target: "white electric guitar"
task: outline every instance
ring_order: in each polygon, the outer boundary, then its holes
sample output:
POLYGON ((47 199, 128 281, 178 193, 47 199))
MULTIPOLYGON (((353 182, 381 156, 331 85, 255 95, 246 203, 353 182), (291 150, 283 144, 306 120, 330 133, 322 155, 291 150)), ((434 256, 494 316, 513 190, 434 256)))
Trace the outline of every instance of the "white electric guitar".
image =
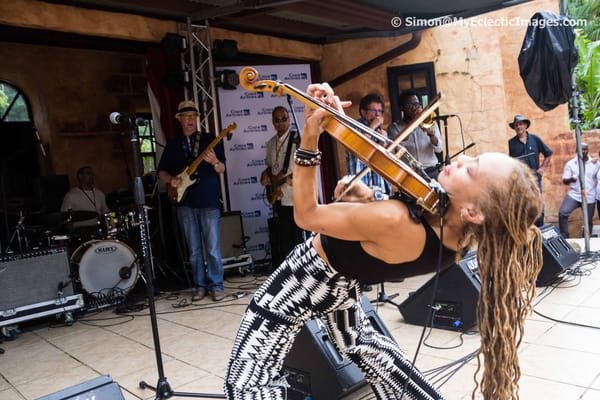
POLYGON ((188 188, 195 183, 195 179, 191 178, 202 161, 205 154, 212 149, 225 137, 231 138, 232 133, 237 127, 237 123, 232 123, 219 134, 197 158, 191 164, 178 174, 175 176, 181 180, 178 186, 174 187, 169 184, 167 188, 168 199, 173 203, 180 203, 184 198, 188 188))

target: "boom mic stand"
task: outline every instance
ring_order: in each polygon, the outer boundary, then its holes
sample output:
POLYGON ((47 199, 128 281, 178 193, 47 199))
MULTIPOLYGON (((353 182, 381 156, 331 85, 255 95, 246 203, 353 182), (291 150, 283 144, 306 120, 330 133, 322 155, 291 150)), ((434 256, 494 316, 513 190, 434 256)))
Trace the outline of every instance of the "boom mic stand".
POLYGON ((444 165, 450 165, 451 158, 449 154, 448 130, 448 126, 447 119, 454 115, 440 115, 442 116, 435 117, 435 119, 443 121, 444 129, 445 151, 444 165))
POLYGON ((132 147, 134 176, 134 197, 138 215, 142 256, 146 287, 155 352, 158 374, 158 380, 155 387, 151 386, 144 381, 140 381, 139 386, 142 389, 148 388, 156 392, 155 400, 160 400, 169 398, 174 396, 185 397, 214 398, 225 398, 225 395, 181 392, 176 392, 172 390, 164 374, 164 370, 160 345, 154 295, 154 289, 152 281, 152 268, 151 264, 152 260, 151 251, 149 244, 148 226, 147 215, 145 211, 145 196, 143 182, 140 173, 141 158, 139 144, 139 137, 135 119, 130 117, 123 117, 117 122, 126 125, 130 130, 132 147))

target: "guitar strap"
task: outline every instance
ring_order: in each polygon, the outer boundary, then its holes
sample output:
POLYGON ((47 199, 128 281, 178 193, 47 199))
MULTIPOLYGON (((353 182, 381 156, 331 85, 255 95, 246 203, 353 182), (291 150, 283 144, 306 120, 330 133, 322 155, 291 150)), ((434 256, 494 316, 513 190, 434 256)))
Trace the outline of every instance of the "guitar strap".
POLYGON ((183 136, 182 139, 182 146, 185 160, 187 165, 190 165, 193 160, 198 157, 198 153, 200 142, 200 137, 201 133, 197 131, 194 135, 189 137, 183 136))
POLYGON ((292 144, 296 142, 297 135, 296 131, 290 131, 287 145, 286 152, 283 165, 280 173, 283 177, 287 172, 287 170, 289 165, 289 161, 291 156, 291 150, 292 144))

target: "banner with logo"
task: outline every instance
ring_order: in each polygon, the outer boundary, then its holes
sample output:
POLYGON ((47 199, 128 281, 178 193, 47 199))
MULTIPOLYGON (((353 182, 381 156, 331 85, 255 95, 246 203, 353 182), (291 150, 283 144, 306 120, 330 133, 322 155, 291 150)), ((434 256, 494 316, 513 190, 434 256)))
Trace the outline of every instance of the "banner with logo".
MULTIPOLYGON (((218 92, 221 123, 223 127, 235 122, 238 126, 230 140, 224 140, 227 174, 227 179, 230 207, 232 211, 242 211, 244 234, 248 237, 247 250, 256 261, 270 258, 268 219, 272 216, 272 209, 266 197, 266 190, 260 183, 260 174, 265 169, 266 143, 276 132, 273 126, 271 117, 272 111, 276 106, 284 106, 290 113, 291 129, 301 131, 304 120, 304 105, 295 99, 291 99, 293 110, 300 127, 296 127, 287 96, 278 96, 272 92, 248 92, 239 84, 235 90, 227 90, 220 87, 218 92)), ((253 66, 259 72, 259 80, 281 81, 304 91, 311 82, 310 64, 287 64, 285 65, 273 65, 253 66)), ((239 73, 243 66, 225 68, 239 73)))

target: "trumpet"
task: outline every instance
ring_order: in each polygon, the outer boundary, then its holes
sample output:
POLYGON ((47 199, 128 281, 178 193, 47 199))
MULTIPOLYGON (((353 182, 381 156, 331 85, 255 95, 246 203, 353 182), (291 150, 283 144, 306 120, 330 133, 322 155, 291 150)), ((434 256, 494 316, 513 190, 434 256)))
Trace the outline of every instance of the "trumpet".
POLYGON ((420 129, 429 129, 433 127, 435 123, 434 114, 433 112, 427 116, 425 120, 423 120, 419 126, 422 128, 420 129))

